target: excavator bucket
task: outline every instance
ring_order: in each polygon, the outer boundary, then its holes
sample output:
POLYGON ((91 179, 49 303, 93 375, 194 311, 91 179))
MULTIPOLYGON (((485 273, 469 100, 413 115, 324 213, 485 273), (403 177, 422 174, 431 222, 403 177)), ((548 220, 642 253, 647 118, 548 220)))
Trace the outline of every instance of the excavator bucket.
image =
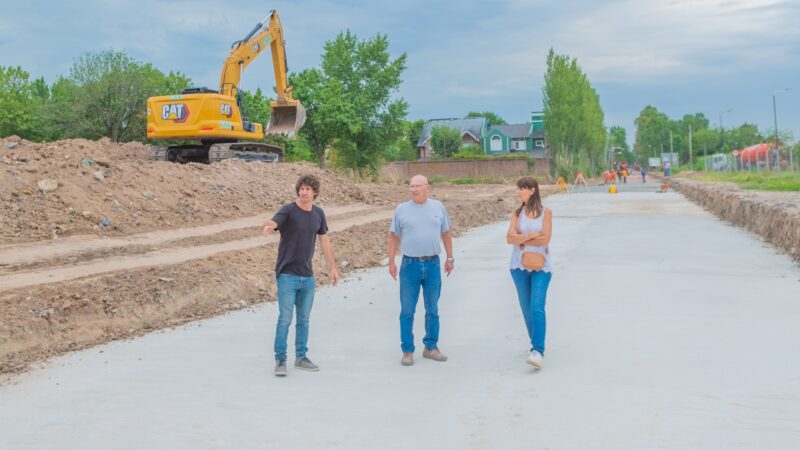
POLYGON ((273 103, 271 106, 271 113, 269 123, 265 133, 272 135, 291 135, 298 131, 304 124, 306 120, 306 112, 304 107, 298 101, 296 105, 282 105, 273 103))

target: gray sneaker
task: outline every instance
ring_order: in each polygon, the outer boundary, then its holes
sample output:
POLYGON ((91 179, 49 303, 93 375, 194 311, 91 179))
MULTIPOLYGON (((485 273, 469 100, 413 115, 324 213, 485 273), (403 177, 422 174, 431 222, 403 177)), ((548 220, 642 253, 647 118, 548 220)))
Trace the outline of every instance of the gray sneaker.
POLYGON ((295 362, 295 367, 299 369, 310 371, 320 371, 319 367, 312 362, 311 362, 309 358, 305 356, 297 358, 295 362))
POLYGON ((274 375, 276 376, 283 377, 287 375, 287 367, 286 360, 276 360, 275 368, 274 371, 274 375))

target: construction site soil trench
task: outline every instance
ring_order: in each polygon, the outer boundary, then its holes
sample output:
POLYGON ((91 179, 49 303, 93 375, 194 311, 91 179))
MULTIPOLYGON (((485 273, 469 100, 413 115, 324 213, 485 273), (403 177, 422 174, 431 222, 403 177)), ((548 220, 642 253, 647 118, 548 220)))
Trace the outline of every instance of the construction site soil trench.
POLYGON ((724 220, 748 230, 792 257, 796 261, 800 262, 800 193, 792 192, 775 192, 742 190, 734 183, 707 182, 673 177, 669 184, 692 201, 724 220))

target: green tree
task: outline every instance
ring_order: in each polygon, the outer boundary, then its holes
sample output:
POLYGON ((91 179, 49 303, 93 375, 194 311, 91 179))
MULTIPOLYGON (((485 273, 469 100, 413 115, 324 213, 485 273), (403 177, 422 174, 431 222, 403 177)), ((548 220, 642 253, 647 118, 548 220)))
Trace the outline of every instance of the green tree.
POLYGON ((717 129, 705 128, 695 132, 693 130, 692 143, 694 156, 698 157, 702 155, 715 153, 717 144, 719 140, 719 132, 717 129))
POLYGON ((647 105, 640 113, 634 122, 636 126, 636 135, 634 147, 634 153, 644 158, 651 157, 658 155, 663 151, 669 151, 669 134, 670 120, 665 114, 658 111, 656 107, 647 105))
POLYGON ((619 148, 626 152, 629 151, 629 146, 627 142, 626 130, 622 127, 618 126, 611 126, 609 129, 609 147, 614 148, 619 148))
POLYGON ((35 111, 32 103, 34 91, 29 80, 29 74, 20 67, 8 67, 0 66, 0 106, 0 136, 16 135, 29 139, 35 111))
POLYGON ((307 122, 300 132, 306 139, 319 159, 320 165, 325 166, 326 152, 329 148, 336 152, 336 162, 344 167, 360 169, 367 168, 375 170, 387 151, 397 153, 398 140, 405 139, 406 126, 404 126, 407 104, 402 98, 393 98, 401 83, 400 75, 405 68, 406 54, 391 60, 388 51, 388 38, 384 35, 378 35, 372 39, 360 40, 349 31, 339 33, 332 41, 326 42, 320 69, 312 68, 291 76, 289 80, 296 98, 303 103, 307 111, 307 122))
POLYGON ((410 122, 406 122, 407 137, 412 146, 416 147, 418 143, 422 133, 423 127, 424 129, 425 120, 420 119, 420 120, 410 122))
POLYGON ((326 167, 326 152, 335 140, 356 134, 360 129, 361 123, 354 106, 346 95, 345 88, 339 80, 326 76, 320 69, 312 68, 290 76, 289 81, 293 88, 294 97, 302 103, 306 109, 307 119, 305 124, 300 130, 300 134, 312 149, 321 167, 326 167))
POLYGON ((69 76, 58 80, 51 89, 52 101, 47 109, 47 114, 63 137, 80 137, 95 139, 105 136, 116 142, 145 139, 146 109, 146 99, 152 96, 177 93, 190 85, 190 79, 172 71, 167 76, 149 64, 141 63, 129 57, 123 52, 109 50, 100 53, 84 55, 71 67, 69 76))
POLYGON ((738 127, 725 131, 726 136, 725 141, 734 149, 741 149, 759 143, 765 142, 765 136, 759 131, 757 125, 745 123, 738 127))
POLYGON ((343 98, 350 106, 358 119, 356 124, 346 129, 338 136, 335 146, 341 164, 349 168, 377 170, 385 148, 399 139, 403 138, 404 129, 403 125, 408 106, 404 100, 395 96, 402 82, 401 75, 406 67, 406 53, 391 59, 388 51, 389 43, 387 36, 378 34, 372 39, 360 40, 348 30, 338 34, 335 39, 326 43, 321 68, 324 78, 338 81, 343 90, 343 98))
POLYGON ((587 170, 596 173, 604 157, 607 130, 604 125, 604 114, 599 102, 599 97, 575 58, 571 58, 567 55, 557 55, 551 48, 548 54, 543 93, 544 127, 559 175, 569 175, 578 170, 587 170))
POLYGON ((508 123, 500 116, 488 111, 482 112, 478 112, 472 111, 467 114, 466 118, 476 118, 483 117, 487 119, 488 126, 490 127, 494 125, 504 125, 508 123))
POLYGON ((703 113, 696 113, 693 115, 689 114, 685 114, 681 120, 682 129, 683 129, 688 131, 690 124, 693 131, 700 131, 698 130, 709 128, 709 121, 703 113))
POLYGON ((431 130, 431 148, 434 155, 442 158, 446 158, 458 151, 462 143, 461 134, 458 130, 443 126, 434 126, 431 130))
POLYGON ((418 120, 416 121, 404 121, 403 126, 404 130, 403 134, 403 138, 399 139, 387 146, 384 156, 387 161, 412 161, 418 159, 418 151, 416 147, 418 141, 425 122, 424 120, 418 120))
POLYGON ((240 104, 242 116, 252 122, 259 123, 265 128, 269 122, 271 110, 270 107, 271 98, 264 96, 261 88, 257 88, 255 92, 244 91, 240 91, 241 99, 240 104))

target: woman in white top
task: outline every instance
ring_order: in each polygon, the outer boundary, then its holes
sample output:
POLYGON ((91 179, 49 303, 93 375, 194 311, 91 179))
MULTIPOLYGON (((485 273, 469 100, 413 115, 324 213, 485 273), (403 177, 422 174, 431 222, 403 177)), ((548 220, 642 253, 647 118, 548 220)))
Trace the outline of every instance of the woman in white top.
POLYGON ((551 279, 551 264, 548 246, 552 232, 552 210, 543 207, 537 181, 530 177, 523 177, 517 181, 516 195, 521 204, 512 214, 507 234, 507 242, 513 246, 510 265, 511 275, 516 287, 523 316, 530 340, 531 348, 527 363, 537 368, 541 368, 545 345, 546 322, 545 307, 547 290, 551 279), (526 268, 523 264, 523 253, 533 252, 542 255, 543 262, 538 270, 526 268))

